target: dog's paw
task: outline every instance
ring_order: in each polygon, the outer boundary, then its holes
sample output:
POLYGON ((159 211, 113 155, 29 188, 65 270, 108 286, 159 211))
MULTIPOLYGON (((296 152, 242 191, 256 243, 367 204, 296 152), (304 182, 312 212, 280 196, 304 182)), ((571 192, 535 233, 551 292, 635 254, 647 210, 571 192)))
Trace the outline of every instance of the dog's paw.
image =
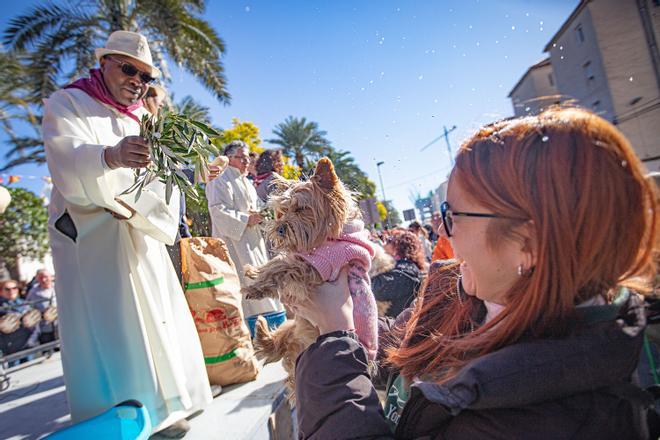
POLYGON ((258 269, 251 265, 247 264, 243 266, 243 268, 245 277, 249 279, 256 279, 259 273, 258 269))

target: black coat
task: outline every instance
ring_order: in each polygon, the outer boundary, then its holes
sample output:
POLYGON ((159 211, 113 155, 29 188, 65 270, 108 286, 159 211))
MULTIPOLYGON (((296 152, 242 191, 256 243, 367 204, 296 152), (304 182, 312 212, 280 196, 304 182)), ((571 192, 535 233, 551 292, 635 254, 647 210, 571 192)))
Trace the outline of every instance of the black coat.
MULTIPOLYGON (((534 340, 515 344, 474 360, 460 371, 456 377, 442 385, 420 382, 413 385, 394 434, 390 430, 368 372, 366 355, 353 333, 339 332, 323 335, 299 357, 296 368, 296 394, 300 439, 343 439, 352 438, 375 439, 561 439, 565 438, 632 439, 645 438, 641 412, 647 396, 629 382, 636 367, 642 343, 642 332, 633 336, 623 331, 617 319, 622 315, 620 306, 581 307, 575 327, 567 338, 534 340)), ((637 331, 644 323, 637 322, 637 331)))
MULTIPOLYGON (((7 334, 0 332, 0 356, 12 354, 27 348, 27 344, 30 339, 38 330, 38 326, 30 329, 26 328, 22 325, 15 331, 9 334, 7 334)), ((10 312, 23 314, 31 308, 26 305, 22 305, 24 301, 20 299, 15 302, 11 302, 4 298, 0 298, 0 317, 1 317, 10 312)))
POLYGON ((422 280, 422 274, 416 264, 409 260, 403 259, 396 262, 395 267, 389 271, 376 276, 372 281, 372 290, 377 301, 391 303, 385 314, 390 317, 396 317, 404 310, 410 306, 416 295, 422 280))

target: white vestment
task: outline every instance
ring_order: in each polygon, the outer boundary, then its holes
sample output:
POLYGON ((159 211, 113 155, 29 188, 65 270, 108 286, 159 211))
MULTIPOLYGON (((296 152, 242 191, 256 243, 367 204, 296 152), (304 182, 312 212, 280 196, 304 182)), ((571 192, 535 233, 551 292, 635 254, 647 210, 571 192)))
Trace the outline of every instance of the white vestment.
MULTIPOLYGON (((212 236, 223 238, 225 242, 242 284, 245 282, 243 266, 247 264, 258 267, 268 262, 268 254, 260 225, 248 226, 249 211, 259 211, 257 192, 251 182, 234 167, 228 166, 222 175, 207 184, 206 191, 210 216, 212 220, 212 236)), ((243 299, 242 303, 245 317, 268 312, 284 309, 278 300, 267 298, 259 300, 249 300, 243 299)))
MULTIPOLYGON (((137 203, 134 194, 120 195, 134 180, 133 170, 125 168, 111 170, 103 165, 102 152, 104 146, 115 146, 123 137, 139 134, 139 125, 136 121, 97 101, 77 88, 56 91, 44 104, 43 135, 48 165, 54 186, 49 211, 49 232, 57 281, 56 290, 65 382, 72 420, 77 422, 96 415, 125 400, 136 399, 147 407, 155 432, 201 408, 212 400, 199 339, 183 293, 164 244, 172 244, 176 235, 179 217, 179 192, 175 189, 168 206, 165 202, 165 186, 157 180, 145 188, 137 203), (115 219, 106 209, 129 217, 131 212, 115 201, 116 196, 137 211, 130 220, 115 219), (71 217, 73 227, 66 217, 65 212, 71 217)), ((139 108, 135 113, 140 117, 145 111, 139 108)))

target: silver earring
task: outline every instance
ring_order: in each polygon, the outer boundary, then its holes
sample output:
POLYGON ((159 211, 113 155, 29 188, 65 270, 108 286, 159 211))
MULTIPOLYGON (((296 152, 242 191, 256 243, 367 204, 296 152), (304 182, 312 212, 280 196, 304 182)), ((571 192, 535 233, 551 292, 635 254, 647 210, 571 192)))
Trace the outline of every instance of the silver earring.
POLYGON ((517 274, 520 276, 524 275, 523 274, 523 265, 521 264, 522 265, 518 265, 517 270, 517 274))

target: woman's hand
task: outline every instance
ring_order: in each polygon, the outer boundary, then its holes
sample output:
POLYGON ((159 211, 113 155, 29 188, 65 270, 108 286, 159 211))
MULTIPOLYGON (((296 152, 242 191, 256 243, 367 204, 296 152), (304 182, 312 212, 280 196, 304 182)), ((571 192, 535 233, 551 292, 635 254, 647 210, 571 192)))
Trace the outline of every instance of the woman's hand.
POLYGON ((346 331, 355 329, 353 318, 353 304, 349 289, 347 270, 347 265, 340 272, 336 281, 323 283, 312 295, 311 299, 304 305, 297 307, 296 312, 311 322, 318 328, 321 335, 337 331, 346 331))

